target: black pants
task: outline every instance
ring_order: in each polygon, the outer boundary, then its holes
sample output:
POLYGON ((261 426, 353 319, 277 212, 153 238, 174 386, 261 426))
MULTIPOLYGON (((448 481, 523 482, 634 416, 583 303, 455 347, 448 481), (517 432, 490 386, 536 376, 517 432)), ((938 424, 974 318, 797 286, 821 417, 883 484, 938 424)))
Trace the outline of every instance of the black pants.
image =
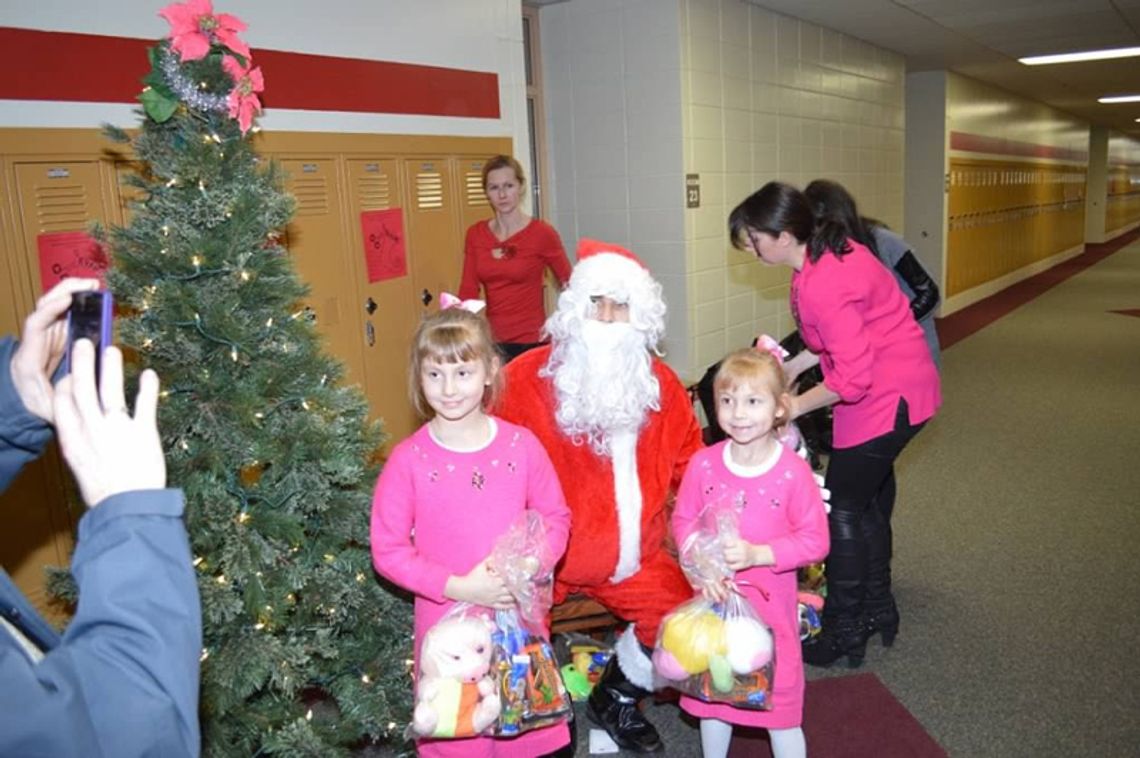
POLYGON ((893 606, 890 563, 892 551, 891 517, 894 509, 896 486, 893 465, 897 457, 925 424, 910 425, 906 400, 900 398, 893 431, 853 447, 832 450, 827 469, 826 486, 831 492, 829 523, 831 550, 826 562, 827 592, 824 611, 824 623, 852 622, 865 612, 877 612, 893 606))
POLYGON ((501 342, 496 344, 503 357, 503 361, 504 365, 528 350, 547 344, 543 342, 535 343, 513 343, 501 342))

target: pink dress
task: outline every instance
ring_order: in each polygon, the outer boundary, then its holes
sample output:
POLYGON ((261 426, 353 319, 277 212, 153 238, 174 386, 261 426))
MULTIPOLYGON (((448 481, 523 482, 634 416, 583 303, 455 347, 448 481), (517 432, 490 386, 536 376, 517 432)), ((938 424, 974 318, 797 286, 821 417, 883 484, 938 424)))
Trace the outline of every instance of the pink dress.
POLYGON ((775 673, 771 711, 746 710, 726 704, 707 703, 688 696, 681 696, 680 708, 699 718, 714 718, 733 724, 779 729, 800 726, 803 713, 804 678, 798 625, 796 568, 825 558, 829 548, 828 524, 820 493, 807 463, 783 446, 764 465, 744 470, 727 460, 730 440, 699 451, 691 460, 678 494, 672 522, 676 543, 681 546, 688 535, 697 528, 700 513, 708 504, 739 499, 744 503, 739 519, 740 536, 751 543, 770 545, 776 561, 774 565, 747 569, 736 574, 744 595, 773 633, 775 645, 775 673), (757 588, 761 588, 768 594, 767 600, 757 588))
MULTIPOLYGON (((426 424, 395 447, 381 473, 374 494, 371 523, 372 556, 377 572, 415 594, 414 611, 415 646, 417 656, 424 633, 455 604, 442 594, 450 575, 464 575, 490 554, 497 540, 526 508, 539 512, 545 520, 551 551, 556 558, 564 553, 571 517, 549 458, 531 431, 494 417, 494 434, 487 444, 478 450, 455 451, 438 444, 426 424)), ((531 757, 553 752, 569 742, 567 726, 560 724, 505 740, 485 737, 451 740, 419 740, 417 751, 421 756, 508 756, 531 757)))

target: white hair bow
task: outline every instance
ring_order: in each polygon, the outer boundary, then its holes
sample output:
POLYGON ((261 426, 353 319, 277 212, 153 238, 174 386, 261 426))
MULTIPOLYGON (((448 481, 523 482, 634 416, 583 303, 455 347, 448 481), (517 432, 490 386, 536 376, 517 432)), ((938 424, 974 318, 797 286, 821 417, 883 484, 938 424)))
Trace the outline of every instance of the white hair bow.
POLYGON ((456 296, 446 292, 441 292, 439 298, 441 310, 446 310, 452 308, 458 308, 476 314, 482 311, 486 306, 485 301, 474 299, 462 300, 456 296))

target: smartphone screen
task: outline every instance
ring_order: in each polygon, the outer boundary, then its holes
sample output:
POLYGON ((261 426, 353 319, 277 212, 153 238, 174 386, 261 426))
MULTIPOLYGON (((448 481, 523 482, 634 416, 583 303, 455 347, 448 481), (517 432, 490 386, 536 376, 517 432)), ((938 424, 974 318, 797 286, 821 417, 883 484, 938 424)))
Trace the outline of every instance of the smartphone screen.
POLYGON ((101 377, 101 360, 103 349, 111 344, 112 314, 112 294, 108 291, 85 291, 73 293, 68 319, 68 348, 67 355, 70 369, 70 358, 71 346, 79 339, 85 338, 90 340, 95 348, 96 383, 101 377))

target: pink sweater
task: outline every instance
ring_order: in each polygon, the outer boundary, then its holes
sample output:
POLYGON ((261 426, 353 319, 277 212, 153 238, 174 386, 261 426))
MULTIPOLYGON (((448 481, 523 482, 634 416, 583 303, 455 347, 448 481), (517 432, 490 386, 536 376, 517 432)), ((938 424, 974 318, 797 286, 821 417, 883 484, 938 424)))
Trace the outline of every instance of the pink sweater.
POLYGON ((798 623, 796 568, 823 559, 829 548, 828 523, 821 496, 808 464, 782 445, 770 468, 764 471, 733 472, 725 462, 728 440, 695 453, 684 475, 672 519, 673 532, 678 546, 698 527, 702 509, 716 503, 740 501, 743 505, 739 520, 740 537, 755 544, 769 544, 776 560, 773 566, 753 567, 737 573, 742 593, 773 632, 775 647, 773 706, 771 711, 750 711, 726 704, 708 703, 683 695, 680 707, 699 718, 717 718, 730 723, 771 728, 789 728, 802 724, 804 679, 798 623))
POLYGON ((826 250, 815 264, 805 257, 803 270, 793 273, 790 296, 792 310, 807 348, 819 355, 825 385, 841 397, 833 409, 835 445, 838 449, 852 447, 892 431, 899 398, 907 399, 910 424, 916 424, 932 417, 941 403, 939 376, 921 329, 912 316, 907 300, 890 271, 865 247, 849 239, 853 251, 840 259, 826 250))
MULTIPOLYGON (((444 447, 434 440, 426 424, 396 446, 380 474, 373 500, 371 530, 373 563, 378 573, 415 594, 415 648, 418 653, 423 634, 455 604, 442 595, 449 576, 465 574, 489 555, 497 540, 526 508, 538 511, 545 519, 551 551, 556 561, 565 551, 571 517, 550 460, 532 432, 495 417, 496 431, 489 443, 479 450, 458 452, 444 447)), ((535 755, 554 751, 569 740, 565 725, 557 725, 508 740, 479 739, 419 742, 419 755, 445 754, 456 749, 464 756, 535 755)))

